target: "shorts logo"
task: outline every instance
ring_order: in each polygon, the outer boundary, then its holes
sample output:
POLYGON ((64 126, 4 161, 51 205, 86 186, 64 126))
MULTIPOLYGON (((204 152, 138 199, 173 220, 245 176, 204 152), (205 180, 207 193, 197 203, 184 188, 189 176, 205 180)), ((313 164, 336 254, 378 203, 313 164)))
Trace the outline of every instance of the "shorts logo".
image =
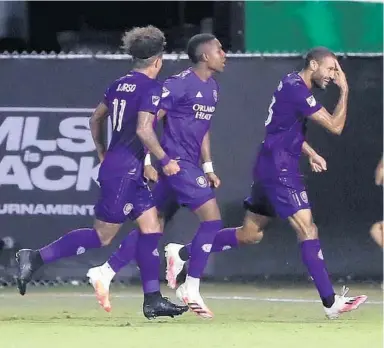
POLYGON ((77 249, 76 254, 76 255, 80 255, 85 253, 85 248, 81 246, 77 249))
POLYGON ((196 178, 196 181, 198 185, 202 188, 206 188, 208 185, 206 178, 204 176, 200 176, 196 178))
POLYGON ((152 104, 156 106, 158 106, 160 99, 160 97, 158 96, 152 96, 152 104))
POLYGON ((322 260, 324 260, 323 254, 321 248, 318 253, 318 258, 322 260))
POLYGON ((217 90, 213 90, 213 97, 215 101, 216 103, 218 99, 218 95, 217 90))
POLYGON ((306 99, 307 102, 310 107, 314 107, 316 105, 316 101, 313 95, 307 98, 306 99))
POLYGON ((156 257, 159 257, 159 253, 157 248, 153 250, 152 255, 156 257))
POLYGON ((212 248, 212 244, 205 244, 202 246, 202 250, 207 253, 208 253, 210 252, 212 248))
POLYGON ((308 203, 308 197, 306 191, 302 191, 300 194, 300 196, 302 200, 304 203, 308 203))
POLYGON ((226 246, 223 246, 222 250, 224 251, 232 249, 230 248, 232 247, 228 245, 224 245, 226 246))
POLYGON ((123 209, 124 216, 125 215, 131 214, 129 213, 132 211, 133 207, 134 206, 130 203, 126 203, 123 209))

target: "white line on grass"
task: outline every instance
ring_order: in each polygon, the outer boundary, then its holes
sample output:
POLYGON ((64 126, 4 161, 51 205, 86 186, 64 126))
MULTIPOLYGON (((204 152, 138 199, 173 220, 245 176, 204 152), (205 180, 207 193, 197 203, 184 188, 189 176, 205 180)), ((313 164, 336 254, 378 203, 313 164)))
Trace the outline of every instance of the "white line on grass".
MULTIPOLYGON (((285 298, 270 298, 247 296, 224 296, 208 295, 203 296, 208 299, 218 300, 241 301, 255 301, 265 302, 298 303, 320 303, 320 300, 285 298)), ((51 293, 43 293, 44 297, 68 298, 73 297, 94 297, 94 294, 74 293, 70 294, 62 293, 57 294, 51 293)), ((112 298, 142 298, 142 294, 119 294, 113 295, 112 293, 112 298)), ((364 304, 379 305, 383 305, 384 303, 383 301, 368 301, 364 304)), ((8 294, 0 294, 0 297, 12 297, 16 295, 12 294, 8 294)), ((32 292, 31 295, 36 294, 32 292)))

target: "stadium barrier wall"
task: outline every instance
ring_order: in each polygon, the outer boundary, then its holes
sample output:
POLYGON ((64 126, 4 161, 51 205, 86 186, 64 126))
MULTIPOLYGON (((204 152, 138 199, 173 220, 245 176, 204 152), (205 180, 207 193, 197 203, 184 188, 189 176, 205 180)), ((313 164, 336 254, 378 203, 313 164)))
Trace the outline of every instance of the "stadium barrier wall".
MULTIPOLYGON (((94 204, 99 190, 93 179, 97 174, 97 160, 88 126, 88 119, 93 109, 99 102, 107 85, 130 69, 132 63, 123 56, 58 55, 54 56, 22 55, 2 55, 0 66, 0 236, 12 235, 23 247, 37 248, 59 237, 71 229, 92 225, 94 204)), ((348 78, 350 89, 347 124, 341 137, 336 137, 315 125, 309 124, 308 140, 328 162, 328 171, 323 174, 312 174, 304 159, 303 170, 307 178, 309 196, 330 273, 334 276, 364 279, 381 277, 382 271, 382 253, 369 237, 371 223, 382 219, 382 190, 374 185, 374 170, 382 153, 383 131, 383 86, 382 56, 372 57, 348 57, 341 62, 348 78)), ((250 190, 251 172, 257 148, 264 135, 264 122, 273 91, 284 74, 299 68, 302 62, 298 56, 274 57, 231 55, 225 72, 217 77, 220 85, 220 102, 213 120, 212 137, 212 150, 216 171, 222 180, 222 187, 216 192, 226 227, 241 224, 244 213, 241 203, 250 190)), ((308 277, 301 263, 294 232, 286 222, 276 221, 267 230, 261 244, 213 255, 206 270, 206 275, 220 280, 235 277, 289 278, 308 277)), ((53 264, 43 268, 38 276, 49 280, 84 277, 89 266, 103 262, 133 226, 127 222, 111 246, 53 264)), ((168 227, 162 242, 189 242, 198 224, 191 213, 183 208, 168 227)), ((183 56, 168 56, 161 74, 162 79, 189 66, 183 56)), ((327 108, 334 109, 338 96, 338 89, 332 85, 327 91, 316 91, 315 95, 327 108)), ((136 265, 130 265, 119 274, 120 279, 126 280, 139 277, 136 265)), ((0 275, 10 280, 15 270, 14 262, 3 261, 0 275)))

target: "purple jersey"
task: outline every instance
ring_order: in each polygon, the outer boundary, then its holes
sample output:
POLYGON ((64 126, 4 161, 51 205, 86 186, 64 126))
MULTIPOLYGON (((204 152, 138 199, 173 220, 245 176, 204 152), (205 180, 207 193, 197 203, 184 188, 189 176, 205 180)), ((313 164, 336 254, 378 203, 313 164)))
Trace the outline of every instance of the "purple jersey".
POLYGON ((212 117, 215 111, 218 98, 218 85, 214 78, 211 78, 205 82, 200 79, 190 68, 178 74, 169 78, 164 82, 161 101, 159 108, 165 110, 167 114, 164 124, 164 132, 162 140, 162 145, 166 153, 172 158, 180 159, 191 162, 195 164, 199 164, 202 140, 210 127, 212 117))
POLYGON ((260 150, 255 170, 255 173, 258 178, 268 178, 268 176, 299 174, 299 161, 302 150, 302 145, 305 139, 307 117, 313 114, 322 108, 322 104, 318 103, 298 73, 294 72, 285 76, 279 84, 273 95, 271 104, 268 109, 269 113, 265 122, 266 128, 266 135, 260 150))
POLYGON ((142 179, 143 173, 143 164, 145 153, 144 147, 136 133, 138 114, 141 111, 155 114, 159 104, 161 92, 161 84, 156 80, 150 78, 144 74, 134 71, 118 79, 107 88, 104 98, 104 102, 108 107, 112 125, 112 138, 105 157, 99 172, 99 178, 122 177, 128 176, 132 179, 142 179))

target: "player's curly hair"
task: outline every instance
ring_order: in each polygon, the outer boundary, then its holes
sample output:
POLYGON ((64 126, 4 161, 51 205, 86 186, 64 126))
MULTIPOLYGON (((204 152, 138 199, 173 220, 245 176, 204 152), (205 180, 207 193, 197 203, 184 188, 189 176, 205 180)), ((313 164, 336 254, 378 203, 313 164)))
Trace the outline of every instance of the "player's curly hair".
POLYGON ((187 53, 190 60, 195 64, 199 62, 201 60, 202 56, 201 45, 208 42, 216 39, 216 37, 212 34, 207 33, 203 33, 201 34, 197 34, 190 38, 187 45, 187 53))
POLYGON ((139 65, 143 68, 150 65, 156 57, 162 55, 166 45, 166 41, 164 33, 156 27, 151 25, 149 25, 145 27, 136 27, 124 33, 122 40, 123 43, 122 48, 125 52, 132 56, 133 59, 136 66, 139 65))
POLYGON ((336 58, 336 56, 332 51, 325 47, 320 46, 312 49, 306 54, 305 59, 304 68, 308 68, 311 60, 315 60, 315 61, 319 62, 326 57, 330 56, 336 58))

